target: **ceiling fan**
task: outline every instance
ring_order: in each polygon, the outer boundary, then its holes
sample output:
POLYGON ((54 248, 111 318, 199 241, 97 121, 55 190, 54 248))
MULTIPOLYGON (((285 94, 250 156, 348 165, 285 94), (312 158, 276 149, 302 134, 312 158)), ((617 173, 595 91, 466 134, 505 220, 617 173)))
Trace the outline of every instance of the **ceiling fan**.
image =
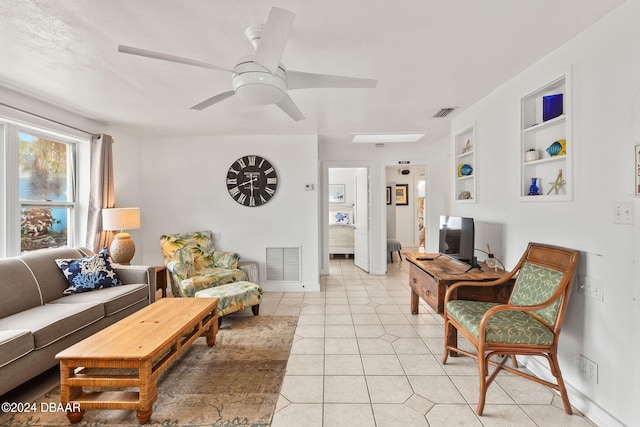
POLYGON ((232 73, 233 90, 214 95, 190 108, 197 110, 202 110, 235 95, 249 102, 262 105, 275 104, 297 122, 305 118, 301 111, 287 93, 288 90, 311 88, 374 88, 378 80, 309 73, 286 69, 280 62, 295 16, 292 12, 274 6, 270 11, 266 24, 250 26, 244 32, 255 49, 255 54, 241 58, 235 66, 231 69, 195 60, 123 45, 118 46, 119 52, 232 73))

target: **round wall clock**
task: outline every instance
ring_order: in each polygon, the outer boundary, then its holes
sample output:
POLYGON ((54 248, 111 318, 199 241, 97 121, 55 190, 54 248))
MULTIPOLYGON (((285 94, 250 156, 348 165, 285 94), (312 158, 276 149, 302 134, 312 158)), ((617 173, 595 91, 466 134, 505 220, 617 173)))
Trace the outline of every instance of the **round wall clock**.
POLYGON ((258 155, 246 155, 236 160, 230 167, 227 173, 226 182, 229 193, 236 202, 245 206, 253 207, 262 205, 266 203, 272 198, 276 191, 278 182, 277 178, 277 174, 273 166, 269 161, 258 155))

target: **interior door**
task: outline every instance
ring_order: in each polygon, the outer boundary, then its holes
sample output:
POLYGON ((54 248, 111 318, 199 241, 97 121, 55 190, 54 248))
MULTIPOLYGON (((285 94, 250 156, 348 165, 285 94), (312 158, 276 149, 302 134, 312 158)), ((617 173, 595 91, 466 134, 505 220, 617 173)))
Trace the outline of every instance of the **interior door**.
POLYGON ((368 273, 370 269, 369 254, 369 195, 368 172, 367 168, 357 168, 355 175, 355 195, 354 218, 354 264, 368 273))

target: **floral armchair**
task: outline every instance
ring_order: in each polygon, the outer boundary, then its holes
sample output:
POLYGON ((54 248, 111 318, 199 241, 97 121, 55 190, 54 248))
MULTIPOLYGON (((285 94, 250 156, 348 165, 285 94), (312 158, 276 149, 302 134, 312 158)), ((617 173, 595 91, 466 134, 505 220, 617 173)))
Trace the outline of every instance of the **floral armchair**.
POLYGON ((215 250, 213 243, 213 233, 208 230, 195 232, 164 235, 160 237, 160 244, 165 261, 165 265, 170 274, 170 279, 172 291, 175 297, 194 297, 197 292, 202 290, 245 280, 246 276, 245 272, 238 268, 239 254, 215 250))

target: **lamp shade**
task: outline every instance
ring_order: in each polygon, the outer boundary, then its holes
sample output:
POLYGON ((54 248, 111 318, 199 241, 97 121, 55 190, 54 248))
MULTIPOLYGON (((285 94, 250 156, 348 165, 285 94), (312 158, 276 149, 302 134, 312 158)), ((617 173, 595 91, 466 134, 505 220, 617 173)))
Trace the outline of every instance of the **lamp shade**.
POLYGON ((102 225, 104 230, 122 230, 137 229, 141 227, 140 214, 140 208, 111 208, 102 210, 102 225))

